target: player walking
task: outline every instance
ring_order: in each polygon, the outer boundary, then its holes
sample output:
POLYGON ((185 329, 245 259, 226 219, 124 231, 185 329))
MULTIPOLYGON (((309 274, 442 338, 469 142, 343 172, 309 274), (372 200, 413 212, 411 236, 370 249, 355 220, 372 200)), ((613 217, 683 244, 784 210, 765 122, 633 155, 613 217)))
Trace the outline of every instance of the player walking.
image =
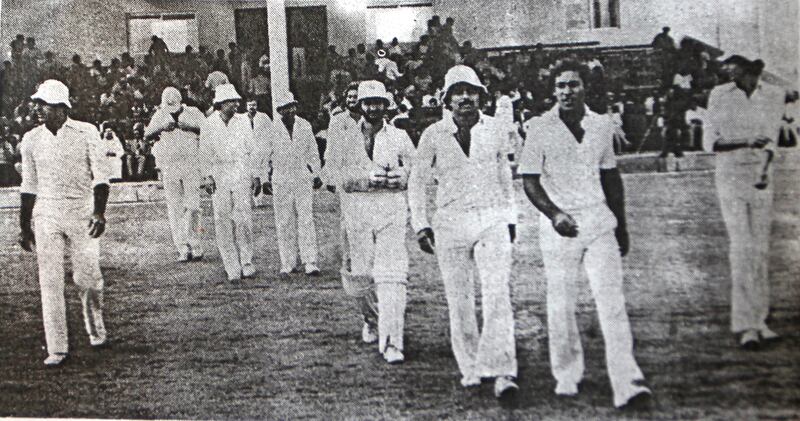
POLYGON ((444 102, 451 111, 445 118, 427 128, 420 139, 409 182, 409 199, 412 227, 418 234, 421 250, 430 253, 435 253, 441 270, 449 310, 452 347, 462 376, 461 384, 466 387, 478 386, 484 377, 495 378, 494 391, 498 398, 510 397, 518 388, 514 382, 517 372, 513 319, 509 283, 516 218, 513 199, 512 174, 507 157, 509 152, 505 124, 479 111, 489 93, 470 67, 456 65, 445 74, 444 102), (483 309, 483 329, 478 333, 472 272, 473 263, 476 267, 481 284, 483 309), (426 188, 432 176, 438 183, 436 197, 437 212, 431 226, 426 215, 426 188))
POLYGON ((94 125, 69 119, 70 102, 68 87, 56 80, 46 80, 31 98, 36 103, 35 110, 43 124, 25 134, 21 143, 22 173, 20 220, 21 230, 19 242, 23 249, 30 252, 35 245, 38 263, 45 335, 49 357, 43 362, 47 366, 59 366, 66 360, 68 353, 68 338, 64 291, 64 255, 67 239, 70 245, 74 281, 80 291, 85 327, 90 337, 90 344, 95 347, 104 345, 108 339, 103 318, 103 279, 99 263, 99 237, 106 229, 105 211, 109 193, 108 167, 100 133, 94 125), (31 222, 35 218, 35 236, 31 222))
POLYGON ((361 338, 366 342, 374 342, 375 314, 374 296, 377 295, 377 328, 378 350, 390 364, 404 361, 403 348, 404 314, 406 308, 408 260, 405 238, 408 220, 408 206, 405 192, 411 158, 414 152, 414 146, 406 132, 389 125, 384 119, 390 100, 383 84, 377 81, 364 81, 358 85, 357 96, 363 116, 357 124, 341 127, 332 138, 333 148, 329 162, 331 176, 343 191, 342 209, 346 224, 350 248, 351 272, 341 271, 345 291, 358 300, 365 321, 361 338))
POLYGON ((557 382, 555 394, 567 396, 576 395, 584 372, 583 352, 575 316, 576 284, 579 268, 583 263, 594 296, 606 348, 606 361, 616 408, 648 401, 651 390, 638 383, 645 379, 633 356, 633 340, 625 305, 621 256, 627 254, 629 243, 625 220, 623 184, 617 168, 613 151, 614 123, 606 116, 596 114, 586 107, 584 101, 588 69, 578 63, 562 62, 551 73, 558 105, 540 117, 532 119, 526 123, 527 140, 521 157, 519 171, 523 175, 525 191, 529 199, 541 213, 539 234, 547 284, 548 337, 552 372, 557 382))
POLYGON ((200 127, 206 118, 198 108, 181 104, 182 98, 179 90, 173 87, 166 87, 162 93, 161 105, 153 115, 145 130, 145 139, 159 137, 152 150, 159 168, 161 169, 169 222, 174 243, 177 249, 179 262, 186 262, 192 259, 201 259, 204 253, 198 236, 201 229, 200 212, 200 187, 202 178, 198 164, 199 141, 200 127))
POLYGON ((203 185, 212 196, 214 215, 216 241, 229 281, 234 282, 255 276, 256 270, 252 262, 253 254, 253 230, 251 192, 260 193, 261 189, 259 174, 261 168, 254 145, 254 137, 249 118, 236 112, 239 102, 241 98, 232 84, 222 84, 215 89, 214 105, 217 110, 205 120, 200 132, 200 156, 203 162, 202 168, 205 179, 203 185))

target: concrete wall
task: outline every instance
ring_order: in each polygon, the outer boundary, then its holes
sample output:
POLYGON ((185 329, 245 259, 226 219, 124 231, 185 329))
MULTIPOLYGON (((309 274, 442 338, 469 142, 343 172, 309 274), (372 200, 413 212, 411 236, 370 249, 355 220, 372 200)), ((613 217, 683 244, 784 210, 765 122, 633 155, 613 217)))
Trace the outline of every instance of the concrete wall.
MULTIPOLYGON (((797 0, 771 0, 767 2, 756 0, 620 0, 620 28, 566 30, 566 9, 579 0, 431 0, 434 12, 443 18, 451 16, 456 19, 455 35, 460 40, 470 39, 478 47, 526 45, 536 43, 597 41, 604 45, 625 45, 649 43, 662 26, 672 26, 675 40, 689 35, 726 50, 761 57, 774 72, 793 80, 798 78, 799 9, 797 0)), ((234 9, 266 6, 266 0, 198 0, 2 0, 0 26, 0 52, 7 58, 10 40, 18 33, 35 36, 42 50, 62 48, 60 56, 68 59, 74 51, 82 54, 86 63, 97 57, 106 60, 127 50, 125 14, 147 12, 195 12, 198 20, 200 44, 212 49, 223 48, 235 38, 234 9)), ((389 0, 286 0, 286 7, 309 6, 327 6, 329 40, 341 53, 360 42, 374 42, 366 39, 366 5, 389 0)))

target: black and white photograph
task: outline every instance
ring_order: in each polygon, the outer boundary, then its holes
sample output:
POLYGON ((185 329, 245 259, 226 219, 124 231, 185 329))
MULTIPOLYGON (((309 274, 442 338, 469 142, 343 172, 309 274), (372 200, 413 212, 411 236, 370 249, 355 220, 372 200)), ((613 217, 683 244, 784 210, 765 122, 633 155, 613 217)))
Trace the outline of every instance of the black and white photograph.
POLYGON ((0 419, 349 420, 798 420, 800 415, 800 0, 0 0, 0 368, 0 419))

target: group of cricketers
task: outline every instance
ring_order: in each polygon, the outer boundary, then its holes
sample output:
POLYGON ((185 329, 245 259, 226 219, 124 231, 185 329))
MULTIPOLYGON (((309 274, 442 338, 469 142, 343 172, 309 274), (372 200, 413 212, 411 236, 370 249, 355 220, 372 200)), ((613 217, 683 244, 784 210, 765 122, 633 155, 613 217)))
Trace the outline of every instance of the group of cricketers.
MULTIPOLYGON (((310 124, 296 115, 297 103, 290 93, 277 96, 274 122, 248 101, 246 113, 236 113, 242 99, 230 83, 215 85, 214 110, 207 118, 199 109, 182 104, 178 89, 164 89, 161 106, 146 128, 146 136, 160 138, 153 150, 162 171, 170 226, 180 262, 203 257, 198 235, 200 220, 200 188, 212 195, 216 241, 229 282, 254 276, 252 196, 272 193, 282 276, 303 270, 309 275, 319 274, 312 202, 313 190, 325 184, 341 201, 342 285, 363 316, 362 341, 375 344, 387 363, 402 363, 409 259, 405 241, 409 218, 421 250, 436 255, 448 304, 451 344, 464 388, 478 387, 484 379, 493 380, 495 396, 502 400, 516 395, 517 362, 510 280, 518 212, 514 196, 507 123, 481 112, 489 93, 472 68, 457 64, 446 73, 443 89, 444 118, 425 129, 416 149, 406 132, 390 125, 384 117, 393 99, 380 81, 364 81, 347 87, 345 108, 330 118, 325 168, 321 168, 310 124), (474 283, 477 276, 482 296, 482 325, 478 326, 474 283), (427 215, 429 186, 435 181, 435 215, 427 215)), ((645 405, 652 394, 634 357, 632 333, 625 305, 622 260, 629 248, 622 182, 613 151, 614 124, 607 116, 594 113, 584 103, 588 70, 581 64, 565 61, 551 71, 555 108, 524 123, 527 141, 518 159, 526 196, 540 212, 539 237, 547 284, 547 318, 550 360, 558 396, 576 396, 584 373, 584 358, 575 313, 579 270, 585 270, 595 300, 603 338, 615 408, 645 405)), ((108 196, 108 164, 97 128, 69 119, 69 91, 61 82, 45 81, 33 96, 42 124, 24 137, 20 244, 28 251, 36 244, 48 354, 45 365, 58 366, 67 358, 63 268, 64 239, 70 240, 76 285, 80 286, 87 332, 94 347, 107 343, 102 314, 103 279, 98 265, 98 239, 105 228, 104 212, 108 196), (86 215, 91 215, 87 236, 86 215)), ((709 144, 718 149, 763 148, 769 141, 766 125, 756 141, 726 139, 724 130, 708 130, 716 136, 709 144)), ((755 330, 755 338, 777 335, 765 326, 762 313, 749 325, 734 316, 734 332, 755 330)), ((744 279, 733 287, 753 301, 744 279)))

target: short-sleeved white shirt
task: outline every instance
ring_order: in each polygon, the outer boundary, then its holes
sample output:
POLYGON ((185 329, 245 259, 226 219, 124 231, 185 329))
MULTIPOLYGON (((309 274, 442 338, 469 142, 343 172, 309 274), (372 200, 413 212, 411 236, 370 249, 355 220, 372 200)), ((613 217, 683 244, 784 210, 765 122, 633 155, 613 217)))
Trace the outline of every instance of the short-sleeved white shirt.
POLYGON ((614 124, 608 116, 596 114, 587 108, 581 125, 585 132, 580 144, 559 117, 558 105, 541 116, 528 120, 524 126, 527 135, 518 170, 522 174, 540 174, 542 186, 555 205, 565 211, 590 208, 606 202, 600 181, 600 170, 616 168, 616 162, 613 150, 614 124))
POLYGON ((25 134, 21 143, 22 167, 22 182, 19 192, 34 194, 43 199, 61 200, 66 199, 83 199, 92 198, 94 186, 109 183, 109 168, 105 146, 96 127, 88 123, 76 121, 68 118, 55 135, 42 124, 25 134))

